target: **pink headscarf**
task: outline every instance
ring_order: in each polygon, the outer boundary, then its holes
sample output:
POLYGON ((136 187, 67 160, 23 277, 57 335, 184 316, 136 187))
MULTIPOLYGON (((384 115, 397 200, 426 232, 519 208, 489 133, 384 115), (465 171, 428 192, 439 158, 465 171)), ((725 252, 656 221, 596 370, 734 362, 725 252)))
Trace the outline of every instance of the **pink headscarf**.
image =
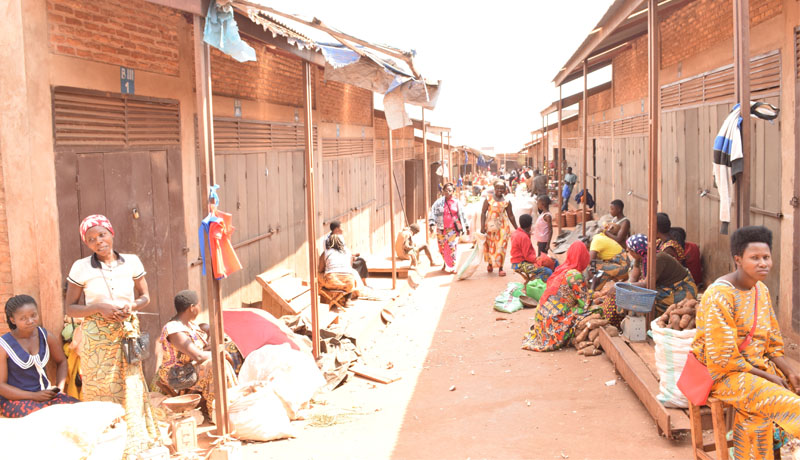
POLYGON ((94 214, 96 215, 91 215, 85 218, 80 225, 80 234, 82 239, 85 243, 85 235, 87 231, 91 228, 96 226, 100 226, 106 228, 113 236, 114 232, 113 228, 109 220, 105 216, 98 214, 94 214))

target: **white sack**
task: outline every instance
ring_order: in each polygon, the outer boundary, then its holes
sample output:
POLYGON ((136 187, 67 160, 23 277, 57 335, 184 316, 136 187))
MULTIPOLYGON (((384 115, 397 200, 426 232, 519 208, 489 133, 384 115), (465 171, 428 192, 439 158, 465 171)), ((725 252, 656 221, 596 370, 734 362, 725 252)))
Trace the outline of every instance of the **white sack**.
POLYGON ((327 382, 311 354, 292 349, 288 343, 281 345, 266 345, 251 353, 245 360, 238 376, 240 384, 259 382, 266 382, 286 406, 286 412, 291 419, 296 419, 298 413, 327 382))
POLYGON ((483 260, 485 235, 476 232, 475 235, 476 240, 474 248, 470 251, 462 251, 458 254, 455 266, 456 278, 460 280, 466 279, 472 276, 479 267, 483 260))
POLYGON ((696 334, 696 329, 681 331, 659 327, 655 319, 651 324, 652 337, 655 343, 655 358, 656 366, 659 376, 659 393, 656 398, 666 407, 679 408, 688 408, 688 400, 677 387, 677 382, 681 374, 696 334))
POLYGON ((229 408, 228 412, 233 436, 240 440, 267 441, 295 437, 294 429, 291 425, 282 402, 271 388, 265 383, 252 383, 237 386, 229 390, 229 408))

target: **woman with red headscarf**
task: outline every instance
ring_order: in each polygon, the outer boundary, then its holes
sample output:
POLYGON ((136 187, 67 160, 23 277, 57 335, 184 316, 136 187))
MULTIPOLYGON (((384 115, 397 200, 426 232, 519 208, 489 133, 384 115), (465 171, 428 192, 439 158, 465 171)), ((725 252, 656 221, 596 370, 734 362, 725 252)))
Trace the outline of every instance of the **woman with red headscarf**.
POLYGON ((566 261, 558 267, 548 280, 546 288, 540 299, 530 331, 524 339, 522 348, 534 351, 553 351, 565 346, 574 334, 574 327, 583 314, 583 307, 590 304, 591 293, 582 274, 588 266, 590 262, 589 252, 584 243, 576 241, 568 249, 566 261))
POLYGON ((83 343, 79 351, 81 359, 82 399, 86 401, 108 401, 120 404, 125 410, 124 420, 127 426, 127 437, 124 459, 138 458, 138 453, 155 446, 158 440, 158 429, 153 416, 141 362, 133 352, 124 353, 124 345, 140 335, 139 322, 136 313, 150 303, 144 268, 139 258, 133 254, 121 254, 114 250, 114 230, 108 219, 100 215, 91 215, 80 224, 80 232, 83 242, 92 252, 91 256, 78 260, 73 264, 67 279, 66 309, 69 316, 84 318, 82 325, 83 343), (80 303, 81 295, 86 302, 80 303))

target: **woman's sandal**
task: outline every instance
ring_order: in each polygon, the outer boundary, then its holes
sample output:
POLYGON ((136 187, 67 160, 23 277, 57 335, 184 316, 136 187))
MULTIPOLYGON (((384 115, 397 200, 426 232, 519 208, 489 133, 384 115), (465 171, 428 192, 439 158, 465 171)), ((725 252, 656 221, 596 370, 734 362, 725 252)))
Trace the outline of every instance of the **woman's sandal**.
POLYGON ((492 273, 493 271, 493 267, 491 264, 487 266, 487 272, 492 273))
POLYGON ((501 277, 507 276, 506 275, 506 273, 502 268, 498 271, 498 275, 501 277))

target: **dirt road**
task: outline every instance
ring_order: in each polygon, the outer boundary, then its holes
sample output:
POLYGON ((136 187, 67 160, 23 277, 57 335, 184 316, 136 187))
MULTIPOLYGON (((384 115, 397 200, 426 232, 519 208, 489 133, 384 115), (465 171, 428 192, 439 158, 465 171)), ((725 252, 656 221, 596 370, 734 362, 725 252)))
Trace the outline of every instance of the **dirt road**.
POLYGON ((521 340, 530 323, 531 311, 523 310, 508 316, 492 310, 492 300, 509 281, 518 281, 513 272, 503 279, 482 269, 471 280, 459 281, 438 271, 430 273, 375 346, 365 351, 364 361, 373 366, 385 368, 390 365, 403 379, 388 385, 375 384, 356 378, 328 395, 326 404, 317 406, 296 439, 245 446, 245 458, 308 459, 566 459, 690 459, 688 442, 679 443, 660 438, 650 417, 604 355, 588 358, 577 355, 573 349, 550 353, 536 353, 520 350, 521 340))

